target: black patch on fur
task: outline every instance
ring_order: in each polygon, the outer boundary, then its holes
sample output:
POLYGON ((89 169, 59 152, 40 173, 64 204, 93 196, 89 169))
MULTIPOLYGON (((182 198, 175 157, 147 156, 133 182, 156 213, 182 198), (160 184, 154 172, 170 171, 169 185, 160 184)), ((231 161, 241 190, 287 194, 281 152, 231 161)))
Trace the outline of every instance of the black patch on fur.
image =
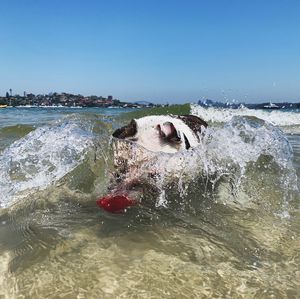
POLYGON ((125 139, 126 138, 135 136, 137 132, 137 124, 135 120, 133 118, 130 123, 126 126, 124 126, 116 130, 112 135, 113 137, 121 139, 125 139))
POLYGON ((177 118, 183 121, 194 133, 198 136, 197 134, 201 132, 201 127, 203 126, 206 128, 208 125, 205 121, 198 117, 193 115, 178 115, 177 118))
POLYGON ((185 148, 188 149, 191 147, 189 142, 186 136, 184 135, 186 134, 183 134, 185 143, 185 148))

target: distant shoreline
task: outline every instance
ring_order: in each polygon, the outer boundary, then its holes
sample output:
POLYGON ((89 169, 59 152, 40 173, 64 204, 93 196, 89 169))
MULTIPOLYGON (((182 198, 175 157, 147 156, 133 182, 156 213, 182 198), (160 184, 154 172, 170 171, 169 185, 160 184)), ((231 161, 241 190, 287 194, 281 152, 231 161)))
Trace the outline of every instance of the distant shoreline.
POLYGON ((114 98, 110 94, 107 98, 100 96, 84 96, 79 94, 77 95, 66 93, 52 93, 45 95, 35 95, 31 93, 27 94, 26 95, 25 91, 23 96, 17 95, 12 95, 11 90, 9 95, 8 91, 5 97, 0 97, 0 105, 5 105, 8 107, 44 107, 48 108, 55 107, 53 108, 70 107, 88 107, 111 108, 137 108, 158 107, 163 105, 158 104, 154 104, 150 102, 144 101, 137 101, 133 103, 129 102, 124 102, 114 98))
MULTIPOLYGON (((25 91, 23 96, 19 95, 12 95, 12 89, 9 93, 7 92, 5 97, 0 97, 0 108, 14 107, 25 108, 89 108, 87 107, 96 108, 147 108, 168 106, 168 104, 156 104, 146 101, 126 102, 115 99, 110 95, 106 97, 93 95, 89 96, 78 95, 67 93, 57 93, 57 92, 46 94, 40 94, 36 95, 31 93, 26 94, 25 91)), ((264 109, 268 110, 285 109, 300 109, 300 103, 281 102, 272 103, 272 101, 254 104, 252 103, 230 102, 223 102, 206 99, 204 100, 200 100, 196 103, 203 107, 209 108, 209 107, 237 109, 244 107, 250 109, 264 109)))

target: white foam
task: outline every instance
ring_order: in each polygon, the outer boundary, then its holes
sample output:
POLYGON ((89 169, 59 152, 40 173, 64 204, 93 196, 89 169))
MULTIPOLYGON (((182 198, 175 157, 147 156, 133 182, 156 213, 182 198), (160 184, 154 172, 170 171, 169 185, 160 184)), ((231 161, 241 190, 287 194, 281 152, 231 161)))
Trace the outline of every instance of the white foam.
POLYGON ((234 116, 253 116, 264 120, 273 124, 277 126, 296 126, 300 125, 300 112, 285 112, 278 110, 269 111, 263 110, 258 110, 250 109, 243 107, 237 109, 208 107, 207 108, 194 104, 191 107, 191 114, 198 116, 209 122, 215 122, 219 123, 226 122, 230 121, 234 116))
POLYGON ((4 151, 0 158, 0 207, 8 207, 24 194, 28 194, 29 189, 39 188, 42 189, 63 177, 67 173, 76 167, 84 159, 85 153, 91 143, 91 134, 81 128, 76 123, 66 122, 52 127, 47 126, 36 129, 23 138, 15 142, 4 151))

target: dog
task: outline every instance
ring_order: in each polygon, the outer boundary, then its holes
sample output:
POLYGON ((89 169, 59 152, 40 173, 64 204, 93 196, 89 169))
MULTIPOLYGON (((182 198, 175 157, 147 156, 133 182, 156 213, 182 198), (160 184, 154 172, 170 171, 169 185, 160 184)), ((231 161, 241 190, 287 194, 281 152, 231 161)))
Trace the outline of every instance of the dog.
POLYGON ((120 212, 130 206, 134 205, 139 202, 138 198, 142 191, 134 192, 135 186, 150 185, 154 186, 158 184, 160 176, 160 168, 154 165, 158 160, 163 161, 161 167, 168 171, 175 170, 178 164, 175 153, 188 151, 198 146, 201 141, 201 134, 206 127, 207 129, 207 123, 199 117, 192 115, 160 115, 156 116, 148 116, 137 119, 133 119, 129 124, 118 129, 113 132, 114 164, 116 170, 114 174, 114 179, 117 184, 106 196, 97 200, 97 205, 109 212, 120 212), (158 158, 166 154, 165 159, 158 158))

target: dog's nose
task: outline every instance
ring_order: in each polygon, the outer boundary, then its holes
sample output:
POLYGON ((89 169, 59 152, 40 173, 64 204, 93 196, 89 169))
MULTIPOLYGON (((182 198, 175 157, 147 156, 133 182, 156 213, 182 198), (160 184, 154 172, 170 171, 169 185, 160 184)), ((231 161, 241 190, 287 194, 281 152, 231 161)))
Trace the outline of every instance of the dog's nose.
POLYGON ((159 132, 159 136, 166 142, 176 144, 182 143, 181 142, 180 132, 177 131, 173 123, 169 122, 166 122, 161 126, 159 123, 156 127, 159 132))

